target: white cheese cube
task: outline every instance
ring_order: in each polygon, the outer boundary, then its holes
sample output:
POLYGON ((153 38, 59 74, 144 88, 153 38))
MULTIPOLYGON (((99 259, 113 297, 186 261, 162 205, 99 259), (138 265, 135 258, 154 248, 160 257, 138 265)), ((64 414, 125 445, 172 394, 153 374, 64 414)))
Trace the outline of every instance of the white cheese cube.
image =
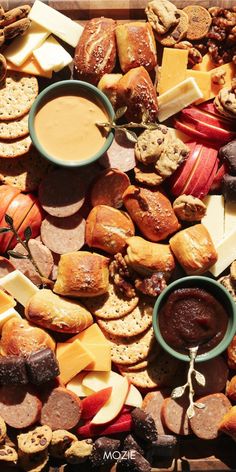
POLYGON ((5 57, 12 63, 17 66, 21 66, 28 58, 32 53, 33 50, 41 45, 49 35, 51 33, 47 29, 42 27, 37 24, 32 22, 32 23, 26 34, 22 36, 20 36, 14 40, 12 42, 4 52, 5 57))
POLYGON ((33 55, 37 61, 40 67, 45 71, 53 71, 57 72, 72 62, 72 58, 68 52, 59 44, 53 36, 50 36, 41 46, 33 51, 33 55))
POLYGON ((12 297, 16 299, 19 303, 25 307, 28 301, 39 289, 36 285, 31 282, 25 275, 18 270, 15 270, 0 279, 0 286, 6 290, 12 297))

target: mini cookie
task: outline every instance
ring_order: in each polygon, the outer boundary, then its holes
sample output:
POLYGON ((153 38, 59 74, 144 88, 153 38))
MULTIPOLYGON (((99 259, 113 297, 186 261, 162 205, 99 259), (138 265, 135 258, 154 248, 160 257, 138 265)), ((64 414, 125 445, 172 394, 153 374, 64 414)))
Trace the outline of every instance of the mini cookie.
POLYGON ((100 296, 83 299, 84 303, 91 313, 96 316, 105 320, 114 319, 118 319, 125 316, 133 310, 138 305, 139 299, 138 297, 128 298, 123 295, 118 291, 114 285, 110 283, 108 289, 108 293, 100 296))
POLYGON ((5 57, 1 54, 0 55, 0 83, 4 81, 6 77, 7 71, 7 65, 5 57))
POLYGON ((148 3, 145 11, 147 15, 148 20, 152 27, 157 33, 161 34, 165 34, 171 27, 176 25, 179 21, 179 15, 175 6, 175 5, 167 0, 153 0, 148 3))
POLYGON ((31 23, 29 19, 27 18, 23 18, 5 27, 4 28, 4 35, 6 40, 12 39, 17 36, 22 35, 27 31, 30 26, 31 23))
POLYGON ((210 13, 203 7, 199 5, 189 5, 182 9, 188 15, 189 23, 188 29, 186 34, 186 38, 191 41, 194 40, 198 40, 204 38, 208 32, 211 24, 212 20, 210 13))
MULTIPOLYGON (((24 116, 19 118, 20 119, 9 121, 0 121, 0 139, 7 140, 18 139, 23 137, 29 134, 28 125, 28 121, 29 113, 24 116)), ((1 56, 0 58, 0 69, 1 67, 1 56)), ((1 74, 1 68, 0 70, 0 76, 1 74)))
POLYGON ((18 446, 21 451, 27 454, 31 454, 43 451, 48 447, 51 441, 52 437, 52 431, 50 427, 46 425, 40 426, 26 433, 21 434, 17 436, 18 446))
POLYGON ((219 114, 223 115, 226 119, 231 119, 232 121, 233 116, 222 104, 221 100, 220 99, 220 93, 219 95, 215 97, 214 104, 216 108, 219 113, 219 114))
POLYGON ((43 470, 47 463, 49 459, 48 451, 46 448, 45 450, 38 453, 32 454, 27 454, 19 450, 19 464, 22 469, 27 472, 40 472, 43 470))
POLYGON ((179 139, 178 138, 171 140, 166 140, 165 143, 164 148, 160 156, 157 160, 155 166, 156 171, 163 179, 163 180, 172 175, 183 161, 186 159, 189 153, 189 148, 179 139))
POLYGON ((0 443, 4 442, 5 440, 7 431, 6 424, 3 418, 1 416, 0 418, 0 443))
POLYGON ((137 141, 135 145, 135 156, 137 160, 145 165, 155 163, 157 159, 160 155, 164 148, 165 139, 167 138, 168 128, 164 126, 160 126, 160 129, 150 130, 146 130, 140 134, 137 141))
POLYGON ((29 136, 16 140, 0 141, 0 158, 5 158, 10 159, 22 156, 26 154, 27 154, 31 147, 32 143, 30 136, 29 136))
POLYGON ((88 439, 84 440, 78 441, 73 441, 71 445, 65 452, 65 457, 68 463, 73 464, 78 464, 85 461, 91 454, 93 449, 93 443, 91 439, 88 439))
POLYGON ((125 337, 114 336, 104 332, 105 337, 110 341, 111 345, 111 356, 112 362, 119 364, 126 365, 131 365, 146 359, 155 343, 155 338, 152 326, 146 332, 141 334, 137 336, 129 337, 123 336, 125 337))
POLYGON ((4 12, 3 7, 0 13, 0 27, 5 26, 6 26, 19 20, 26 17, 31 9, 29 5, 24 5, 17 7, 10 10, 6 12, 4 12))
POLYGON ((119 336, 124 336, 128 337, 137 335, 147 330, 148 327, 152 325, 152 320, 153 304, 145 300, 141 300, 136 308, 132 312, 121 318, 116 320, 105 320, 97 319, 97 322, 101 329, 109 334, 119 336))
POLYGON ((156 173, 154 165, 150 165, 146 166, 141 164, 142 163, 138 163, 138 165, 134 168, 135 180, 141 184, 144 184, 151 187, 160 185, 163 181, 163 178, 159 175, 156 173))
POLYGON ((155 33, 155 36, 158 42, 160 42, 163 46, 168 47, 169 47, 173 46, 180 41, 185 37, 188 30, 189 23, 188 16, 183 10, 177 10, 177 11, 180 16, 179 23, 170 29, 166 34, 162 35, 155 33))
POLYGON ((65 430, 55 430, 54 432, 53 430, 51 442, 49 449, 49 452, 52 457, 59 459, 63 459, 65 456, 65 451, 70 447, 72 442, 77 441, 77 437, 73 434, 72 433, 65 430))
POLYGON ((10 462, 14 462, 17 461, 18 457, 17 451, 12 447, 4 444, 5 445, 0 445, 0 461, 10 462))
POLYGON ((224 88, 220 90, 219 95, 219 101, 220 101, 222 105, 224 110, 226 110, 226 112, 228 112, 233 115, 236 115, 236 93, 231 90, 227 89, 228 88, 224 88))
POLYGON ((0 120, 13 120, 28 113, 29 110, 38 93, 38 82, 36 77, 27 74, 23 74, 19 72, 8 71, 6 78, 5 86, 0 88, 0 120))

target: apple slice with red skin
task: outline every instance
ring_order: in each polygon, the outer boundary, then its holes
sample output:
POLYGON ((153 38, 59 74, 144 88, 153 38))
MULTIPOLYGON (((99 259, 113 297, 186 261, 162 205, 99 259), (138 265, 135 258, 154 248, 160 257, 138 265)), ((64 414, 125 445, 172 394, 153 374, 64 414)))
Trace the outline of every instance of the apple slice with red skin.
POLYGON ((90 422, 88 422, 84 425, 79 427, 77 431, 78 436, 82 438, 90 438, 92 437, 108 435, 120 433, 127 432, 131 431, 133 425, 132 420, 131 414, 126 412, 125 413, 121 412, 113 421, 105 425, 94 425, 90 422))
MULTIPOLYGON (((34 201, 34 203, 30 210, 25 217, 20 226, 18 229, 18 233, 20 237, 24 239, 24 233, 25 229, 29 226, 31 229, 32 234, 31 236, 32 238, 36 238, 40 233, 40 229, 43 217, 43 211, 36 197, 34 196, 33 195, 34 201)), ((9 245, 9 249, 10 249, 14 248, 17 242, 15 238, 15 236, 11 241, 9 245)))
POLYGON ((205 134, 202 133, 196 130, 193 126, 186 122, 186 120, 181 120, 181 122, 179 117, 178 119, 174 119, 174 127, 179 130, 188 135, 193 139, 196 139, 201 141, 206 139, 205 134))
POLYGON ((217 152, 215 149, 203 146, 199 154, 197 163, 191 176, 183 190, 183 194, 189 195, 198 196, 206 185, 208 181, 216 162, 217 158, 217 152))
POLYGON ((112 391, 112 387, 108 387, 92 394, 88 396, 81 401, 82 408, 81 419, 88 420, 94 417, 98 411, 102 408, 109 399, 111 395, 112 391))
POLYGON ((215 163, 215 165, 209 178, 207 184, 206 182, 206 186, 202 188, 198 195, 195 195, 200 199, 201 199, 209 193, 211 186, 217 172, 218 166, 219 165, 218 158, 215 163))
POLYGON ((182 175, 182 170, 187 164, 187 162, 192 154, 196 146, 196 141, 192 141, 187 143, 186 144, 189 150, 189 154, 188 154, 187 158, 177 169, 166 181, 167 182, 168 182, 170 187, 172 187, 180 176, 182 175))
POLYGON ((217 110, 215 106, 213 101, 207 101, 209 102, 204 102, 198 105, 198 108, 211 114, 214 115, 220 116, 220 115, 217 110))
POLYGON ((212 115, 196 107, 192 106, 193 107, 188 107, 182 110, 179 116, 180 116, 180 121, 182 117, 185 120, 189 119, 188 118, 193 120, 193 124, 199 121, 216 127, 219 128, 224 129, 228 132, 231 131, 235 131, 235 123, 234 125, 229 123, 223 119, 219 118, 220 117, 216 115, 212 115))
POLYGON ((236 138, 236 133, 227 130, 227 129, 213 125, 212 125, 207 122, 200 121, 200 120, 191 116, 185 114, 185 115, 181 112, 179 116, 179 120, 181 121, 183 120, 185 124, 187 124, 191 127, 193 127, 195 131, 199 132, 203 135, 205 140, 210 141, 212 140, 221 143, 227 143, 232 140, 236 138))
POLYGON ((220 191, 221 189, 222 181, 224 176, 227 172, 227 166, 224 162, 217 170, 216 174, 212 183, 210 190, 213 191, 220 191))
POLYGON ((14 187, 12 187, 8 185, 0 185, 0 221, 2 220, 10 204, 15 197, 19 194, 20 194, 20 190, 14 187))
POLYGON ((130 383, 126 377, 121 377, 117 382, 116 386, 113 387, 112 392, 109 399, 101 409, 97 413, 92 419, 91 423, 95 425, 100 425, 108 423, 118 416, 124 405, 127 396, 129 391, 130 383))
POLYGON ((202 144, 196 144, 193 150, 190 154, 187 159, 179 168, 173 175, 169 180, 168 184, 171 192, 174 196, 178 196, 182 194, 183 194, 183 189, 185 186, 195 166, 202 148, 202 144))

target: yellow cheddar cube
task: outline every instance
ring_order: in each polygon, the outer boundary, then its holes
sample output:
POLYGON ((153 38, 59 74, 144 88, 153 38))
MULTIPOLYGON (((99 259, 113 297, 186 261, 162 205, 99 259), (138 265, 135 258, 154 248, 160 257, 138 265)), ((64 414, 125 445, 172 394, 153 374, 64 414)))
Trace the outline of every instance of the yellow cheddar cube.
POLYGON ((10 70, 17 71, 23 73, 50 78, 52 77, 52 72, 51 70, 47 71, 43 70, 39 65, 37 61, 33 55, 32 55, 20 66, 15 65, 9 61, 7 61, 7 69, 10 70))
POLYGON ((0 313, 2 313, 9 309, 14 307, 16 304, 16 302, 13 297, 12 297, 6 293, 2 290, 0 288, 0 313))
POLYGON ((209 100, 211 96, 211 77, 210 73, 206 72, 199 71, 193 70, 189 69, 191 70, 186 70, 186 78, 190 77, 194 78, 203 95, 204 96, 195 103, 200 103, 209 100))
POLYGON ((65 384, 67 383, 87 366, 94 361, 94 357, 80 341, 77 339, 72 342, 58 344, 56 354, 59 365, 60 371, 60 377, 61 381, 65 384))
POLYGON ((162 63, 159 83, 158 84, 158 90, 159 94, 161 94, 172 88, 179 83, 186 79, 186 72, 188 60, 188 51, 184 50, 168 48, 164 48, 162 63))
POLYGON ((71 338, 70 338, 69 342, 71 342, 75 340, 75 339, 79 339, 82 343, 93 343, 97 344, 101 343, 104 344, 104 342, 108 343, 103 333, 99 327, 97 323, 93 323, 92 325, 78 334, 71 338))

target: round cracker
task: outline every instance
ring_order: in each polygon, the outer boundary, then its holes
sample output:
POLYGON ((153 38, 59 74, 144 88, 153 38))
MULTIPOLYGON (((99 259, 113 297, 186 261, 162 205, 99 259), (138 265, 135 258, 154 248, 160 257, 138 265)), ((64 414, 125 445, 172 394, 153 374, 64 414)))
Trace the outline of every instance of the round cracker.
POLYGON ((159 355, 161 349, 159 345, 158 346, 156 342, 155 347, 156 348, 153 347, 152 351, 149 351, 147 358, 134 364, 129 365, 121 364, 122 365, 116 364, 116 365, 118 368, 119 369, 125 368, 127 372, 134 372, 139 371, 146 368, 150 362, 154 362, 157 358, 158 360, 158 353, 159 355))
POLYGON ((119 319, 134 310, 137 305, 138 305, 139 299, 138 297, 128 298, 123 295, 119 292, 114 285, 110 283, 109 286, 108 291, 106 294, 96 297, 92 297, 85 300, 84 302, 91 313, 99 318, 106 320, 115 319, 119 319))
POLYGON ((134 372, 129 372, 123 367, 119 369, 122 375, 126 376, 131 383, 135 386, 139 388, 145 388, 143 389, 154 388, 171 387, 174 385, 175 375, 179 365, 179 361, 165 352, 162 352, 161 354, 155 362, 149 363, 147 367, 138 371, 134 372))
POLYGON ((38 93, 38 83, 37 78, 28 74, 23 74, 19 72, 12 71, 8 71, 7 74, 5 83, 0 89, 0 120, 14 120, 28 113, 38 93))
POLYGON ((110 341, 111 345, 111 358, 114 363, 121 365, 121 364, 128 365, 134 364, 143 360, 147 358, 150 349, 155 341, 154 332, 152 326, 145 332, 140 335, 132 337, 122 337, 110 335, 108 333, 104 332, 105 337, 110 341))
POLYGON ((0 139, 8 140, 21 138, 25 136, 29 133, 28 126, 28 120, 29 114, 27 114, 23 116, 16 120, 8 121, 0 121, 0 139))
POLYGON ((97 319, 97 323, 102 330, 110 334, 118 336, 124 336, 128 337, 137 335, 147 330, 148 327, 151 326, 152 322, 153 304, 149 302, 145 300, 140 300, 139 305, 131 312, 125 316, 119 319, 107 320, 97 319))
POLYGON ((0 182, 17 188, 24 192, 28 192, 36 190, 43 176, 47 173, 50 166, 49 162, 42 158, 35 148, 32 146, 29 152, 25 156, 14 159, 4 158, 0 158, 0 182))
POLYGON ((13 159, 24 155, 27 154, 30 149, 32 145, 32 142, 30 136, 28 136, 20 139, 8 141, 0 141, 0 158, 13 159))

